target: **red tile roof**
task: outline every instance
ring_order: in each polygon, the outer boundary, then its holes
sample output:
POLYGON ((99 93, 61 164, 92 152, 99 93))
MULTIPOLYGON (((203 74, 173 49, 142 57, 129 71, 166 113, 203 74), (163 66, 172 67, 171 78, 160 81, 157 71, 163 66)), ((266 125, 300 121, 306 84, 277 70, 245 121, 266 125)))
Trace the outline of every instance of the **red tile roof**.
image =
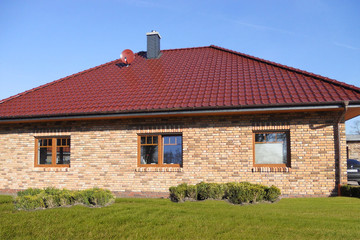
POLYGON ((360 88, 307 72, 237 52, 215 46, 166 50, 161 51, 162 55, 157 59, 146 59, 146 52, 137 53, 134 62, 127 67, 119 59, 52 82, 0 101, 0 119, 11 118, 94 114, 136 112, 232 108, 306 105, 319 104, 326 104, 342 101, 360 101, 360 88))

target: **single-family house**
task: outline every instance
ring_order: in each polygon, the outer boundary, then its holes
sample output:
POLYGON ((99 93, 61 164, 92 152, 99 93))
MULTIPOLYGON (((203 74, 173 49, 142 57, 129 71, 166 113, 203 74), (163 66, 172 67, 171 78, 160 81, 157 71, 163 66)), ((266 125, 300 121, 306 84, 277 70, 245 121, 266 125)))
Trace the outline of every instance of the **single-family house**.
POLYGON ((0 192, 12 192, 31 187, 40 188, 50 186, 71 189, 84 189, 94 187, 106 188, 121 196, 139 196, 156 197, 167 196, 169 187, 182 183, 247 181, 280 187, 283 197, 312 196, 328 196, 337 194, 338 185, 347 183, 346 166, 346 142, 344 121, 360 115, 360 88, 308 72, 216 46, 160 50, 160 33, 154 31, 147 34, 147 51, 136 53, 131 64, 118 59, 35 88, 0 101, 0 192))

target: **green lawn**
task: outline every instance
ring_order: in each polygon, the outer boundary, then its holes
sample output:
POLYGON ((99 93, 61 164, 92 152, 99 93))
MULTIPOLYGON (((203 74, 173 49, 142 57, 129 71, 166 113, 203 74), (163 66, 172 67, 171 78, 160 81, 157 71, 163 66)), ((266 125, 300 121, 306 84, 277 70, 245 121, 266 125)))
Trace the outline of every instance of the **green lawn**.
POLYGON ((232 205, 223 201, 213 201, 174 203, 166 199, 117 199, 115 204, 102 208, 89 208, 81 206, 34 211, 19 211, 14 209, 9 196, 0 196, 0 239, 155 239, 308 239, 360 239, 360 199, 343 197, 321 198, 284 199, 274 204, 261 204, 242 206, 232 205))

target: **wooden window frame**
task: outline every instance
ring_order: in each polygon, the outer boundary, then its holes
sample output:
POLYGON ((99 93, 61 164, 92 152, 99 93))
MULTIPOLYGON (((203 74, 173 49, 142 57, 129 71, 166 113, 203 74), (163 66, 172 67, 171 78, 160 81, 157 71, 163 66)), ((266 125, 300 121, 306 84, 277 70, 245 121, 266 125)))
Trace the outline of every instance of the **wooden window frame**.
MULTIPOLYGON (((44 137, 35 137, 35 156, 34 165, 35 167, 39 167, 60 168, 70 167, 70 164, 56 164, 57 150, 57 139, 71 139, 70 136, 58 136, 54 137, 50 136, 46 136, 44 137), (39 145, 39 140, 41 139, 52 139, 52 147, 51 145, 52 153, 52 163, 50 164, 40 164, 38 163, 39 151, 38 151, 40 146, 39 145)), ((69 145, 70 149, 70 157, 71 155, 71 140, 69 145)))
MULTIPOLYGON (((147 134, 138 134, 138 167, 168 167, 181 168, 183 164, 183 141, 182 134, 180 133, 163 133, 159 134, 155 133, 151 133, 147 134), (181 164, 164 164, 163 161, 163 153, 164 149, 163 138, 167 136, 181 136, 181 153, 182 155, 181 164), (149 136, 154 136, 158 137, 158 145, 157 143, 158 149, 158 163, 156 164, 141 164, 141 145, 142 147, 141 141, 141 137, 147 137, 149 136)), ((153 145, 155 144, 151 144, 149 145, 153 145)), ((149 144, 144 144, 147 145, 149 144)))
MULTIPOLYGON (((290 143, 290 131, 288 130, 270 130, 268 131, 253 131, 253 166, 256 167, 291 167, 291 162, 290 143), (255 135, 258 134, 270 134, 273 133, 285 133, 286 135, 286 145, 287 155, 286 153, 287 163, 285 164, 256 164, 255 153, 255 144, 261 142, 256 142, 255 139, 255 135)), ((276 142, 277 141, 273 142, 276 143, 276 142)))

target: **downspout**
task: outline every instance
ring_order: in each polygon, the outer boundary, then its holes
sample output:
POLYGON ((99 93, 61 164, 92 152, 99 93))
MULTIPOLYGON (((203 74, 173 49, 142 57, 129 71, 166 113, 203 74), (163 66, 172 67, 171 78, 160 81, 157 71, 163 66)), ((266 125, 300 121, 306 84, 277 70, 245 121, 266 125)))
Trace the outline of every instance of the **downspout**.
POLYGON ((337 184, 338 190, 337 188, 339 197, 341 195, 340 190, 342 183, 343 185, 342 179, 342 175, 341 149, 341 145, 340 136, 341 136, 340 132, 340 128, 339 126, 342 120, 343 120, 348 109, 348 107, 349 101, 344 101, 343 103, 344 109, 342 113, 338 118, 335 123, 336 130, 335 133, 336 134, 335 139, 335 147, 337 148, 337 152, 336 157, 338 161, 337 160, 338 168, 338 186, 337 184))

